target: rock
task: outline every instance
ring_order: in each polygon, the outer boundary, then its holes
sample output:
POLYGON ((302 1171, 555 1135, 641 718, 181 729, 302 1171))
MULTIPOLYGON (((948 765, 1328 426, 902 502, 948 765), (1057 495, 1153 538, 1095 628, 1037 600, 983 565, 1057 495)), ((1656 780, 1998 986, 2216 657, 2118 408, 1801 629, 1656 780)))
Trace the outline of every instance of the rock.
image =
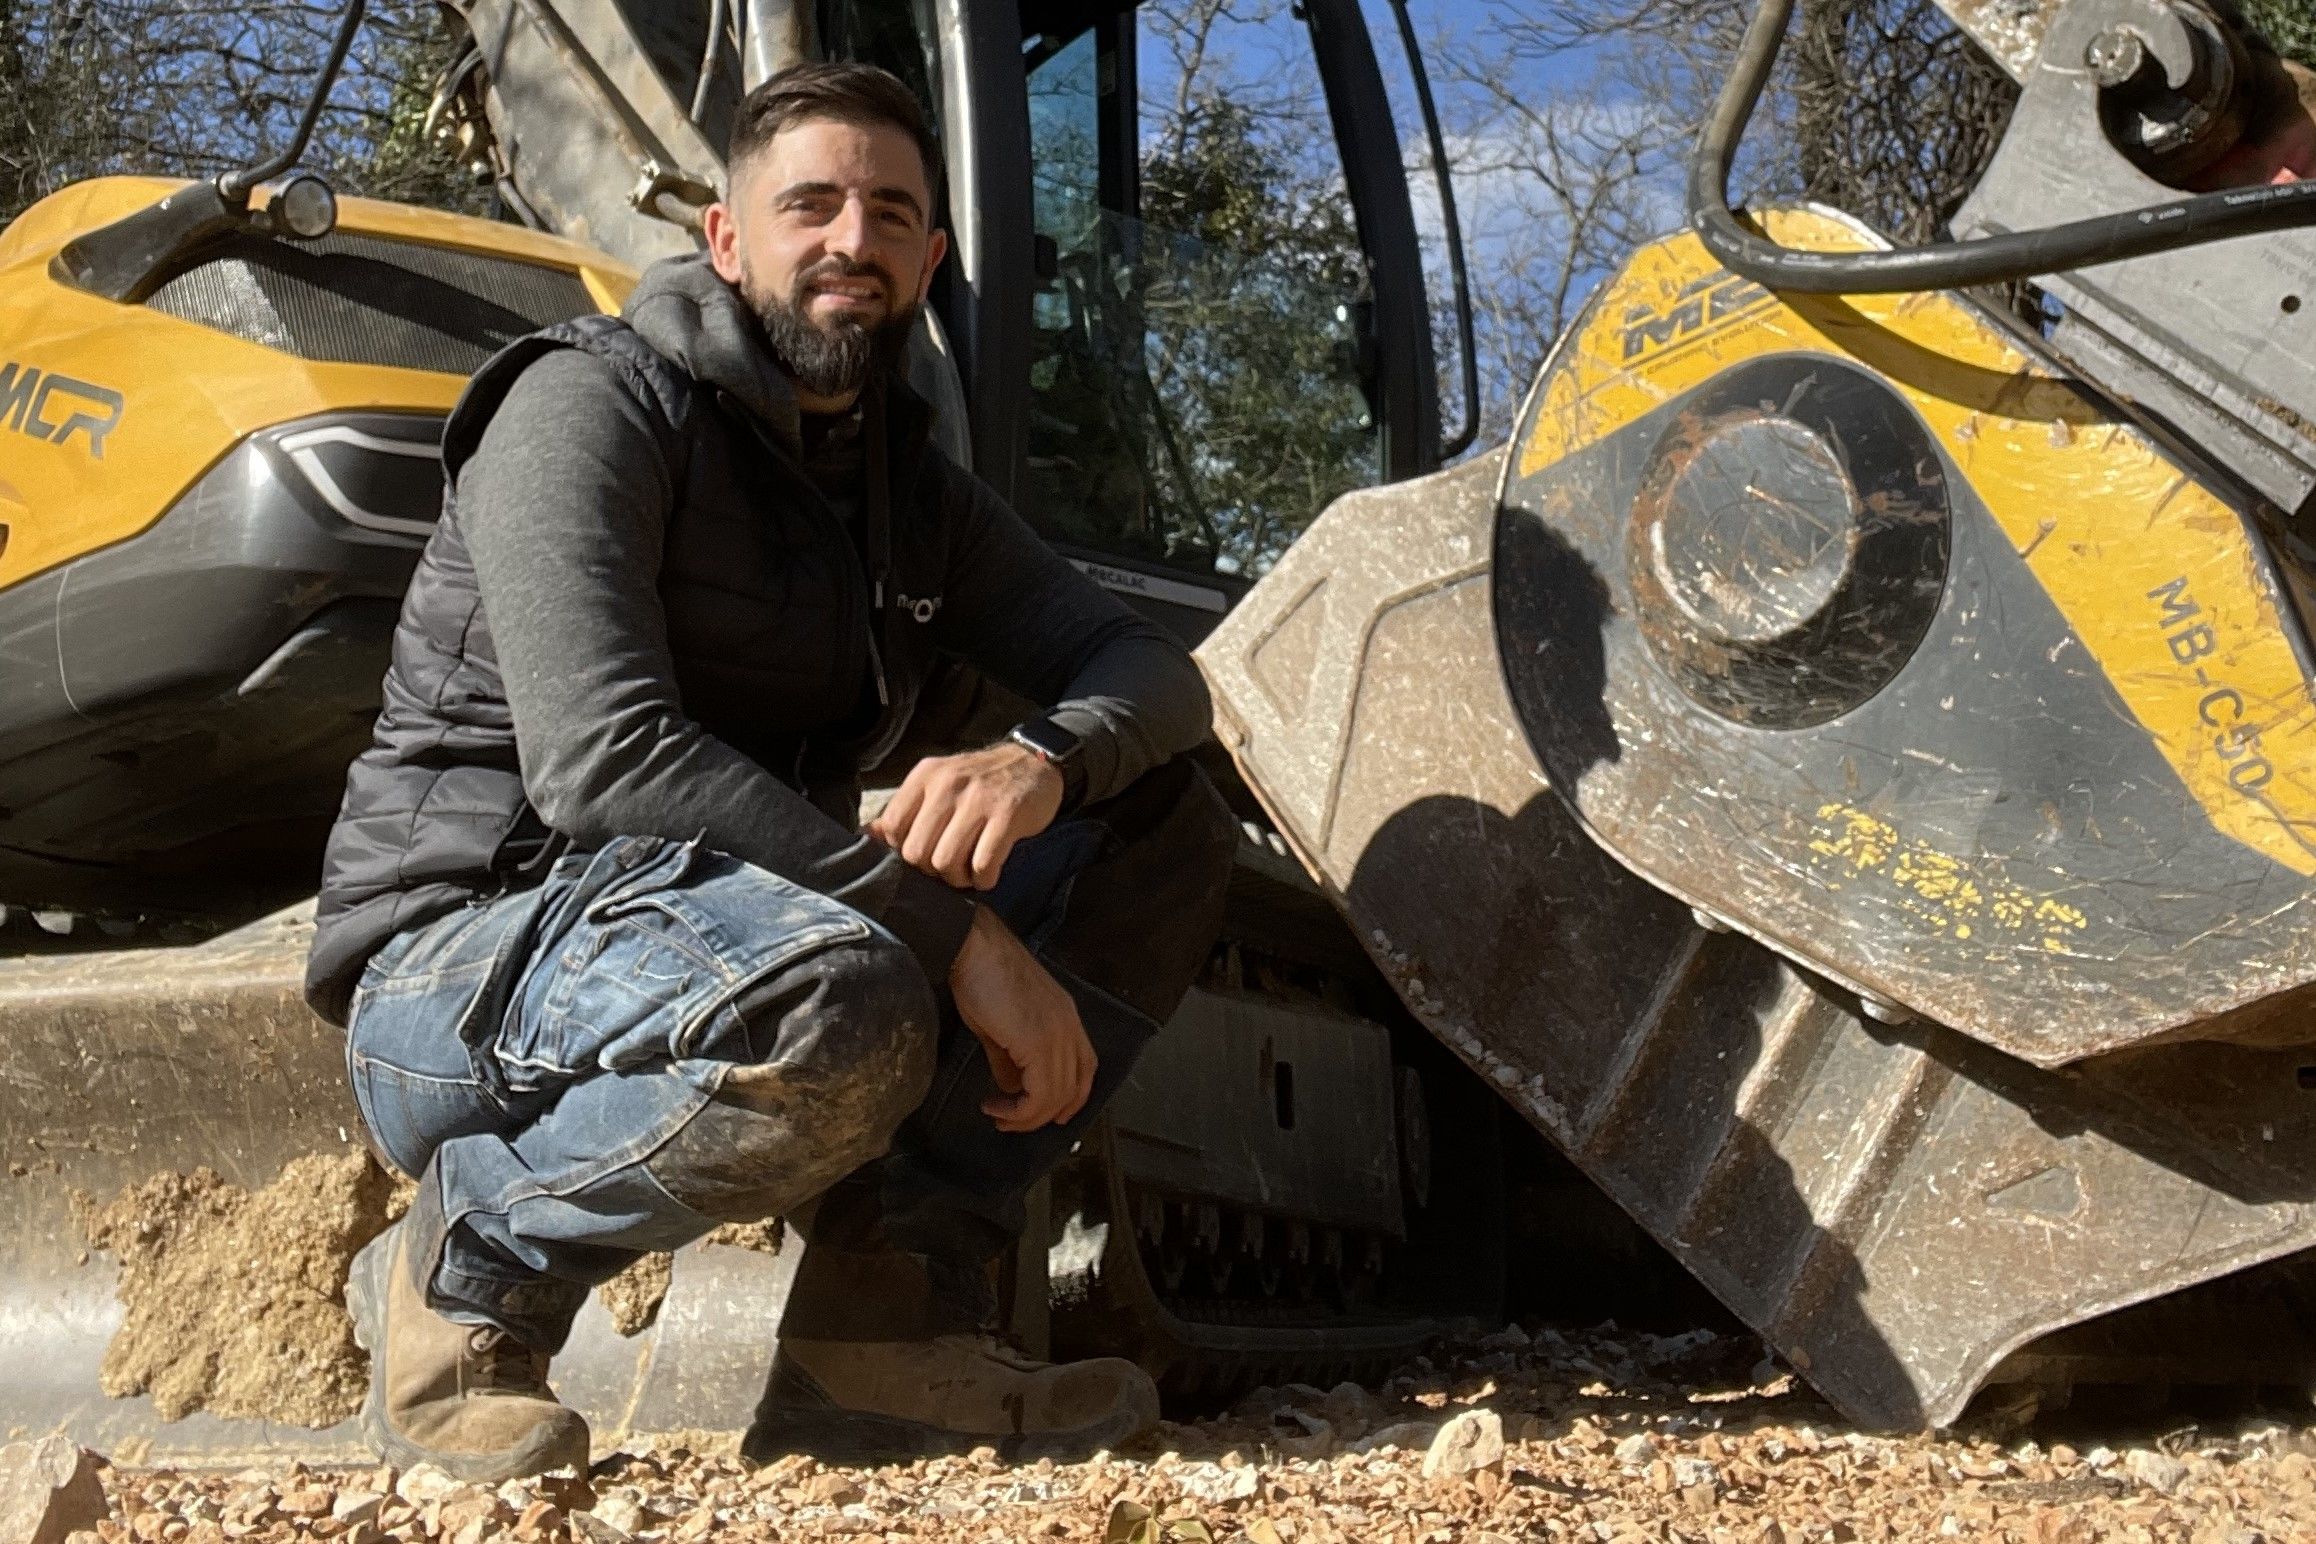
POLYGON ((1689 1512, 1700 1514, 1712 1511, 1718 1502, 1722 1486, 1720 1470, 1711 1462, 1698 1457, 1678 1456, 1671 1461, 1671 1479, 1683 1505, 1689 1512))
POLYGON ((1565 1438, 1583 1452, 1596 1453, 1610 1446, 1606 1433, 1592 1420, 1587 1417, 1579 1416, 1568 1424, 1565 1438))
POLYGON ((1439 1428, 1436 1423, 1424 1421, 1408 1421, 1386 1426, 1349 1446, 1346 1451, 1358 1456, 1393 1448, 1410 1449, 1428 1449, 1439 1428))
POLYGON ((1507 1443, 1516 1444, 1545 1441, 1550 1438, 1554 1430, 1550 1423, 1533 1413, 1515 1413, 1505 1419, 1505 1432, 1507 1443))
POLYGON ((289 1516, 299 1518, 313 1518, 332 1514, 334 1497, 328 1489, 320 1487, 308 1487, 285 1490, 276 1503, 278 1510, 289 1516))
POLYGON ((1335 1430, 1329 1421, 1306 1411, 1290 1407, 1274 1412, 1270 1425, 1270 1439, 1279 1453, 1292 1458, 1315 1459, 1327 1457, 1335 1447, 1335 1430))
POLYGON ((1338 1384, 1318 1403, 1317 1414, 1328 1422, 1340 1438, 1348 1440, 1371 1428, 1381 1416, 1381 1407, 1363 1387, 1347 1381, 1338 1384))
POLYGON ((1260 1482, 1259 1470, 1253 1464, 1227 1470, 1216 1463, 1186 1465, 1179 1482, 1186 1493, 1213 1504, 1250 1498, 1255 1494, 1260 1482))
POLYGON ((376 1520, 384 1504, 384 1495, 359 1489, 340 1492, 332 1504, 330 1514, 335 1521, 349 1528, 358 1524, 376 1520))
POLYGON ((496 1525, 502 1522, 506 1515, 499 1498, 492 1492, 475 1485, 461 1485, 440 1502, 439 1517, 440 1530, 447 1535, 457 1535, 466 1532, 472 1524, 479 1522, 496 1525))
POLYGON ((1484 1352, 1518 1351, 1529 1348, 1534 1342, 1516 1323, 1489 1334, 1477 1342, 1477 1348, 1484 1352))
POLYGON ((1668 1337, 1645 1334, 1638 1336, 1641 1360, 1645 1365, 1656 1366, 1679 1361, 1712 1345, 1719 1338, 1710 1330, 1699 1329, 1668 1337))
POLYGON ((2029 1544, 2091 1544, 2096 1536, 2092 1523, 2081 1516, 2055 1509, 2042 1511, 2029 1519, 2027 1531, 2029 1544))
POLYGON ((464 1483, 431 1464, 420 1464, 405 1472, 398 1480, 395 1487, 395 1495, 416 1508, 444 1499, 465 1487, 464 1483))
POLYGON ((2175 1492, 2188 1478, 2188 1467, 2179 1460, 2151 1449, 2132 1449, 2124 1456, 2123 1465, 2126 1473, 2141 1484, 2166 1494, 2175 1492))
MULTIPOLYGON (((584 1511, 572 1514, 570 1520, 575 1536, 589 1544, 630 1544, 632 1535, 612 1521, 604 1519, 600 1504, 594 1512, 584 1511)), ((640 1519, 640 1508, 635 1508, 636 1514, 640 1519)))
POLYGON ((581 1514, 607 1524, 625 1534, 631 1535, 642 1530, 647 1524, 647 1515, 639 1499, 630 1492, 616 1491, 599 1498, 589 1512, 581 1514))
POLYGON ((517 1535, 527 1541, 562 1529, 566 1513, 552 1502, 544 1499, 535 1499, 522 1509, 514 1526, 517 1535))
POLYGON ((816 1477, 805 1486, 806 1499, 813 1503, 840 1507, 862 1501, 865 1493, 844 1472, 831 1470, 816 1477))
POLYGON ((1643 1469, 1658 1458, 1659 1451, 1654 1441, 1645 1434, 1635 1433, 1619 1442, 1614 1449, 1614 1456, 1619 1463, 1629 1469, 1643 1469))
POLYGON ((1454 1477, 1501 1466, 1506 1453, 1501 1418, 1491 1409, 1472 1409, 1457 1415, 1440 1428, 1428 1449, 1421 1470, 1426 1479, 1454 1477))
POLYGON ((1287 1402, 1279 1389, 1267 1384, 1252 1388, 1230 1406, 1230 1414, 1238 1419, 1257 1422, 1267 1419, 1272 1411, 1287 1402))
POLYGON ((75 1530, 92 1529, 110 1512, 97 1472, 98 1459, 63 1436, 52 1436, 31 1442, 19 1442, 0 1447, 0 1544, 62 1544, 75 1530))

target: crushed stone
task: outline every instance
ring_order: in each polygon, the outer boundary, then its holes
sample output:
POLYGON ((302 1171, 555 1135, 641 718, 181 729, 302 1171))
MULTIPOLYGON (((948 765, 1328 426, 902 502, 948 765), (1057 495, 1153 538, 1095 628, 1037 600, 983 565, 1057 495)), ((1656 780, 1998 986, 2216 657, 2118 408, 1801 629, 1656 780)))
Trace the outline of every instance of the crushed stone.
POLYGON ((329 1537, 350 1544, 760 1544, 827 1537, 992 1544, 1051 1539, 1113 1544, 1829 1544, 1959 1539, 2025 1544, 2290 1544, 2316 1538, 2316 1434, 2297 1416, 2102 1416, 2082 1403, 2020 1431, 1969 1418, 1957 1432, 1889 1436, 1856 1430, 1786 1374, 1751 1379, 1761 1348, 1747 1337, 1723 1336, 1711 1354, 1653 1366, 1629 1336, 1544 1329, 1525 1350, 1462 1348, 1413 1361, 1375 1388, 1257 1390, 1215 1418, 1168 1424, 1127 1448, 1079 1462, 1001 1463, 991 1451, 878 1468, 831 1466, 798 1455, 753 1467, 725 1434, 684 1433, 625 1440, 600 1452, 585 1481, 565 1475, 482 1490, 422 1471, 308 1471, 292 1464, 222 1476, 122 1467, 104 1474, 113 1514, 74 1544, 282 1544, 329 1537), (1354 1451, 1348 1431, 1445 1428, 1484 1411, 1502 1426, 1501 1463, 1425 1478, 1423 1444, 1354 1451), (1649 1439, 1646 1461, 1629 1465, 1617 1451, 1637 1435, 1649 1439))

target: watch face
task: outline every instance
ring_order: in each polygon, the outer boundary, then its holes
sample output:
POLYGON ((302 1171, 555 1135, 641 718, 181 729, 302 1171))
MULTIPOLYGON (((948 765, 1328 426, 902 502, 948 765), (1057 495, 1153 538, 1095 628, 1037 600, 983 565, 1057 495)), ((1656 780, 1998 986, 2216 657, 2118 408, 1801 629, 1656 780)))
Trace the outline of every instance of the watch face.
POLYGON ((1019 726, 1013 732, 1013 736, 1053 762, 1066 762, 1078 752, 1081 742, 1077 735, 1047 720, 1039 719, 1019 726))

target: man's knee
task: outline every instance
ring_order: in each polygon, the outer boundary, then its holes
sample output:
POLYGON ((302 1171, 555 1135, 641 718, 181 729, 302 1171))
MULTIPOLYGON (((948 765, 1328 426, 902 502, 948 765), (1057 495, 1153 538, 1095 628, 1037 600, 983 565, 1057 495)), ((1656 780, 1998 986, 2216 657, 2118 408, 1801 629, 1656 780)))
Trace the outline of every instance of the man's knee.
POLYGON ((1220 898, 1227 885, 1241 840, 1241 823, 1203 769, 1183 758, 1188 773, 1159 827, 1160 840, 1175 854, 1185 897, 1213 907, 1216 928, 1220 926, 1220 898))
POLYGON ((937 1060, 938 1013, 926 975, 906 948, 881 931, 860 940, 835 944, 757 984, 737 1004, 754 1056, 731 1064, 714 1099, 648 1162, 654 1177, 683 1205, 722 1220, 751 1220, 785 1212, 885 1151, 901 1121, 923 1101, 937 1060))
POLYGON ((1240 838, 1239 822, 1204 770, 1188 757, 1178 757, 1149 771, 1112 802, 1105 814, 1119 840, 1119 851, 1109 864, 1124 882, 1171 903, 1201 905, 1218 897, 1226 885, 1240 838))
MULTIPOLYGON (((893 1131, 928 1094, 937 1058, 939 1016, 936 994, 916 956, 890 935, 881 931, 831 950, 820 968, 813 1000, 789 1010, 775 1058, 814 1062, 838 1104, 850 1113, 850 1123, 873 1135, 872 1157, 883 1150, 893 1131)), ((738 1069, 739 1099, 746 1100, 752 1068, 738 1069)))
POLYGON ((1165 1021, 1204 965, 1221 928, 1230 875, 1240 839, 1239 823, 1204 771, 1187 758, 1178 758, 1147 773, 1101 811, 1118 838, 1115 850, 1077 877, 1066 918, 1049 947, 1057 959, 1154 1020, 1165 1021))

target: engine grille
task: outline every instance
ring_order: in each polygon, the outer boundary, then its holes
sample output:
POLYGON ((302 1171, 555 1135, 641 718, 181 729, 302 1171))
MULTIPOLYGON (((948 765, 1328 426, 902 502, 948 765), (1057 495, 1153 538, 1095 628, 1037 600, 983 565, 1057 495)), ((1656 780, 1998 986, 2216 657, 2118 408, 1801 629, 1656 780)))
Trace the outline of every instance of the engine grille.
POLYGON ((584 284, 569 271, 513 260, 352 233, 338 233, 308 244, 238 236, 223 251, 168 281, 146 303, 160 311, 310 360, 393 366, 467 375, 506 343, 540 327, 595 310, 584 284))

